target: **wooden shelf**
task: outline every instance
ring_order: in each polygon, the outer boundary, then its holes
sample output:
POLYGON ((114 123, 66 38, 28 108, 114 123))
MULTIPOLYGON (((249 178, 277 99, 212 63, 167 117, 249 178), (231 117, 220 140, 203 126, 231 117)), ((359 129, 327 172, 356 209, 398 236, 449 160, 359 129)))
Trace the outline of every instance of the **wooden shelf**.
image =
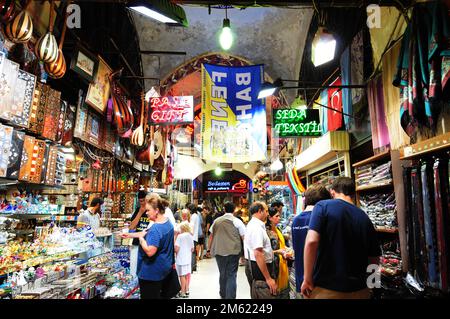
POLYGON ((393 234, 398 233, 398 228, 394 228, 380 227, 375 227, 375 228, 377 232, 386 233, 391 233, 393 234))
POLYGON ((445 134, 437 136, 433 138, 425 140, 413 145, 403 148, 401 154, 400 160, 406 160, 413 159, 418 156, 427 155, 436 152, 445 150, 450 148, 450 132, 445 134))
POLYGON ((391 182, 387 183, 385 183, 373 184, 369 185, 361 186, 356 187, 356 191, 365 191, 378 189, 386 187, 392 187, 393 185, 393 183, 391 182))
POLYGON ((378 161, 385 159, 389 157, 390 157, 390 150, 387 150, 362 161, 356 163, 351 166, 356 167, 358 167, 378 161))

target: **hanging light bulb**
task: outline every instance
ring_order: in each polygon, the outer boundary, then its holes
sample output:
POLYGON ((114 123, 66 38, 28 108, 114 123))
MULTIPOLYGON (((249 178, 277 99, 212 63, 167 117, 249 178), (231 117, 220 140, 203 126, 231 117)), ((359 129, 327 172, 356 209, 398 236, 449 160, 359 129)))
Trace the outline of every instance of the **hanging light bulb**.
POLYGON ((231 47, 233 43, 233 35, 230 26, 230 20, 226 17, 223 21, 223 26, 219 38, 220 44, 223 50, 229 50, 231 47))
POLYGON ((216 167, 215 170, 215 175, 217 176, 221 176, 223 171, 223 170, 220 166, 220 165, 216 167))
POLYGON ((249 169, 250 165, 249 161, 248 163, 247 161, 244 165, 244 169, 247 169, 245 170, 249 169))
POLYGON ((276 160, 271 164, 270 169, 273 171, 278 171, 282 169, 283 168, 283 164, 278 157, 277 160, 276 160))

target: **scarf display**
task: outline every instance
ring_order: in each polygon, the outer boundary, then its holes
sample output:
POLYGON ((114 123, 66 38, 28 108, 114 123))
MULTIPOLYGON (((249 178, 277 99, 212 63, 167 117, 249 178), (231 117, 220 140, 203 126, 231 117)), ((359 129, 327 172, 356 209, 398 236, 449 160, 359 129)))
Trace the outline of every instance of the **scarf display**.
POLYGON ((397 64, 397 72, 392 83, 400 89, 400 112, 401 126, 415 144, 419 127, 429 127, 434 133, 436 129, 437 119, 442 110, 444 97, 448 95, 448 80, 450 76, 450 32, 450 25, 447 6, 439 1, 416 4, 414 8, 410 22, 404 34, 397 64))
POLYGON ((382 78, 379 76, 369 82, 367 91, 370 116, 371 127, 372 131, 372 139, 373 149, 380 151, 390 146, 389 132, 386 121, 385 105, 384 101, 383 88, 382 78))

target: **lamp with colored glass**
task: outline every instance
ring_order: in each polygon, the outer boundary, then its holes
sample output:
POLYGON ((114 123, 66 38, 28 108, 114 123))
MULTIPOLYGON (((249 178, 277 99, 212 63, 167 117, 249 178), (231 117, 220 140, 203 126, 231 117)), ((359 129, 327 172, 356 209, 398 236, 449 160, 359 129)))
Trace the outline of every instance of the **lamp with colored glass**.
POLYGON ((223 169, 219 166, 217 166, 214 171, 214 172, 216 176, 221 176, 223 172, 223 169))

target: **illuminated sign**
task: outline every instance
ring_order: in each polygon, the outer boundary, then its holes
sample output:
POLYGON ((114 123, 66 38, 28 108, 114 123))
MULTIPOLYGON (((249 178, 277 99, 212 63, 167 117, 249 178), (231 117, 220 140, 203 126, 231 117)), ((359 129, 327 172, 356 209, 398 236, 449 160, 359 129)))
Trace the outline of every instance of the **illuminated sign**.
POLYGON ((193 96, 168 96, 164 97, 156 97, 150 98, 150 106, 149 123, 154 125, 158 124, 185 124, 192 123, 194 119, 194 103, 193 96))
POLYGON ((246 180, 242 179, 236 183, 232 184, 234 183, 230 181, 220 181, 222 180, 214 181, 208 181, 206 187, 206 192, 231 192, 246 193, 248 190, 248 185, 246 180))
POLYGON ((320 120, 319 110, 315 109, 273 109, 273 128, 275 137, 285 138, 286 137, 318 137, 322 135, 322 130, 320 120))

